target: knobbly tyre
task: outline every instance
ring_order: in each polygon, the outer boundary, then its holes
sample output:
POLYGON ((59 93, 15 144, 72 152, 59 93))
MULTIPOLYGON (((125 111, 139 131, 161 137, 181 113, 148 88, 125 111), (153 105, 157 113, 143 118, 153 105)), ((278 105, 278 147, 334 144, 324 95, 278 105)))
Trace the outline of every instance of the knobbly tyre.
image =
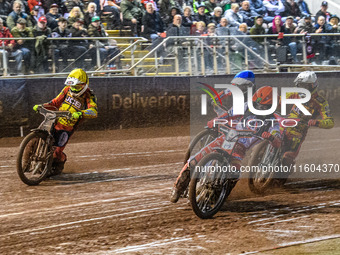
POLYGON ((44 119, 38 128, 32 130, 24 139, 21 143, 17 159, 17 172, 21 180, 28 185, 37 185, 57 170, 52 168, 53 161, 53 153, 55 149, 54 142, 54 126, 57 119, 63 117, 70 119, 72 118, 72 113, 67 111, 55 111, 49 110, 40 105, 38 108, 38 112, 44 116, 44 119))
MULTIPOLYGON (((259 144, 255 147, 251 154, 248 166, 256 166, 256 171, 250 171, 249 175, 248 184, 251 191, 256 194, 263 194, 272 188, 279 187, 285 184, 289 176, 290 172, 273 171, 263 171, 263 166, 268 167, 270 166, 274 168, 280 166, 284 166, 282 161, 285 150, 285 128, 280 123, 281 135, 281 140, 282 142, 280 148, 275 148, 268 140, 264 140, 259 144)), ((296 117, 292 123, 286 122, 285 126, 293 125, 297 122, 303 121, 300 119, 296 119, 296 117)), ((275 117, 281 122, 282 117, 276 113, 274 113, 275 117)))
POLYGON ((204 150, 206 155, 196 164, 195 159, 194 159, 189 163, 191 175, 191 179, 189 185, 189 199, 193 210, 198 217, 205 219, 213 217, 220 209, 239 179, 240 172, 234 172, 231 166, 232 155, 239 139, 244 138, 249 138, 253 137, 262 140, 264 139, 257 135, 255 130, 237 130, 227 125, 219 125, 218 128, 221 135, 214 141, 217 146, 211 150, 207 146, 204 150), (220 171, 203 171, 203 169, 223 169, 220 171))

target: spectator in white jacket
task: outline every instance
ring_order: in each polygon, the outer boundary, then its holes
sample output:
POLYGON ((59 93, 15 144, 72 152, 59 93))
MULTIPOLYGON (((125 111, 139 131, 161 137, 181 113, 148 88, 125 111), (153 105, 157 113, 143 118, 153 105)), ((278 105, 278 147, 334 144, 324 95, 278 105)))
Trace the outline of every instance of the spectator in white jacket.
MULTIPOLYGON (((267 10, 267 14, 264 18, 265 23, 269 23, 273 21, 274 17, 278 15, 282 16, 282 15, 285 10, 284 4, 283 4, 282 0, 263 0, 263 4, 266 8, 267 10)), ((284 23, 284 20, 283 21, 284 23)))
POLYGON ((229 23, 230 27, 237 27, 237 29, 242 22, 243 24, 243 18, 239 13, 239 4, 235 3, 234 2, 231 6, 231 9, 227 10, 224 15, 224 16, 228 21, 228 25, 229 23))

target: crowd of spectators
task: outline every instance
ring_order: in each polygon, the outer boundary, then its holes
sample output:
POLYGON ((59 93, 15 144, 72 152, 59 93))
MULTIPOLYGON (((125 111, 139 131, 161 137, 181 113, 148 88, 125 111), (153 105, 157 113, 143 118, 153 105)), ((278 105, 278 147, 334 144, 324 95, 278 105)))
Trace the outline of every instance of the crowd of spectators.
MULTIPOLYGON (((176 33, 183 35, 215 35, 240 34, 261 35, 265 34, 278 35, 277 38, 271 37, 270 43, 272 48, 285 47, 292 57, 292 62, 298 62, 297 53, 301 52, 301 44, 299 38, 285 37, 281 34, 340 33, 339 18, 328 11, 328 1, 320 1, 320 10, 315 14, 311 13, 305 0, 167 0, 92 0, 0 0, 0 37, 35 37, 35 40, 11 40, 5 41, 0 53, 13 57, 17 61, 16 72, 32 72, 48 71, 47 59, 53 55, 59 64, 58 69, 62 70, 67 64, 67 58, 71 55, 77 60, 77 64, 81 66, 86 55, 92 57, 91 67, 96 67, 95 42, 86 40, 78 41, 71 40, 65 41, 48 41, 46 37, 108 37, 101 22, 101 18, 105 16, 110 22, 112 28, 129 27, 132 36, 144 36, 154 43, 168 34, 169 30, 175 28, 185 28, 184 32, 176 33), (21 63, 23 59, 25 67, 23 71, 21 63)), ((312 39, 308 53, 311 58, 318 52, 315 62, 332 57, 339 57, 339 38, 335 36, 320 36, 312 39)), ((99 45, 102 59, 117 53, 116 43, 102 40, 99 45)), ((253 38, 250 47, 259 52, 263 51, 263 38, 253 38)))
POLYGON ((12 57, 15 61, 15 68, 11 72, 17 74, 24 74, 49 72, 51 66, 48 62, 49 59, 54 59, 57 71, 67 71, 68 61, 70 58, 75 60, 74 66, 85 68, 85 57, 91 58, 90 68, 94 69, 98 67, 96 52, 98 48, 101 61, 113 57, 119 53, 115 40, 90 41, 92 40, 46 40, 50 38, 95 37, 107 37, 108 35, 105 31, 100 18, 101 13, 111 10, 116 11, 117 19, 120 19, 119 7, 106 8, 107 2, 84 2, 81 0, 67 1, 53 0, 44 0, 40 1, 34 0, 18 0, 12 1, 0 0, 0 38, 32 38, 29 40, 0 40, 0 54, 6 54, 7 60, 12 57))

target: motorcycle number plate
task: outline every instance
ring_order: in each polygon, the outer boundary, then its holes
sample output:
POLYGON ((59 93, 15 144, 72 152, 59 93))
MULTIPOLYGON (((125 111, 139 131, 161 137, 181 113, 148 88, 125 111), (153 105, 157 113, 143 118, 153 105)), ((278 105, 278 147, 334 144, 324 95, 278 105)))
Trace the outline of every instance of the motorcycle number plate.
POLYGON ((222 148, 226 150, 231 150, 234 146, 236 142, 223 141, 225 142, 222 144, 222 148))

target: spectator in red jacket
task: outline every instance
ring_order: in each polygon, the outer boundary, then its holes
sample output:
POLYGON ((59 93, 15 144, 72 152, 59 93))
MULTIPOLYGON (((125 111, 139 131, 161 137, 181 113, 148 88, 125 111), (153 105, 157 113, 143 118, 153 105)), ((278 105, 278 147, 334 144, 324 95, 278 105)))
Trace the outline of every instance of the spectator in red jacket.
POLYGON ((29 0, 27 1, 30 12, 31 11, 32 11, 34 7, 35 6, 40 5, 41 6, 42 5, 40 1, 36 0, 29 0))
MULTIPOLYGON (((8 57, 14 57, 16 62, 16 68, 15 73, 17 74, 21 74, 22 70, 22 64, 23 56, 22 51, 18 49, 14 51, 15 41, 16 40, 0 40, 0 44, 1 46, 4 42, 5 49, 0 49, 1 55, 5 54, 7 61, 7 67, 8 65, 8 57)), ((3 26, 3 19, 0 18, 0 38, 13 38, 13 37, 8 28, 3 26)))

